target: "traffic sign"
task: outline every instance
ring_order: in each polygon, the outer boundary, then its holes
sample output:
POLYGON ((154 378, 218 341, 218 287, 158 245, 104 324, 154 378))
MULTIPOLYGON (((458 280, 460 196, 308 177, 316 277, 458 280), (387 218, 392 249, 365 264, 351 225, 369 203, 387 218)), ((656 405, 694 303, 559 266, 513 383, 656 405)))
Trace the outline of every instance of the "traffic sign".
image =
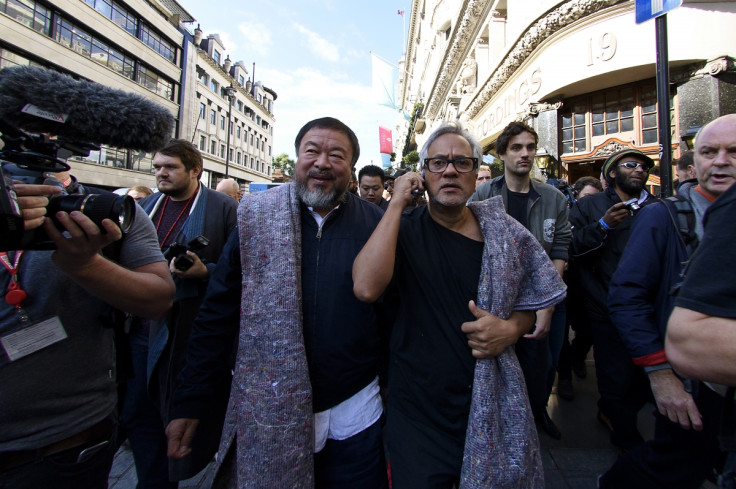
POLYGON ((639 24, 651 19, 658 17, 682 5, 682 0, 636 0, 635 5, 636 18, 635 22, 639 24))

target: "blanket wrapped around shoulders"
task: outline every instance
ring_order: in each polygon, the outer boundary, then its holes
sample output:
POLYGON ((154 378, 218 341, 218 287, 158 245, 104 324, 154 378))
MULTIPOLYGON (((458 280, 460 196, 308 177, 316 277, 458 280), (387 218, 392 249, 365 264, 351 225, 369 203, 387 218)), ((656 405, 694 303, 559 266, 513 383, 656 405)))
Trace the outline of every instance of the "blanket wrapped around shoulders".
MULTIPOLYGON (((476 361, 469 421, 466 436, 460 489, 494 488, 501 489, 544 488, 544 478, 538 437, 529 404, 524 378, 513 348, 509 348, 499 356, 476 361)), ((564 299, 566 287, 551 261, 533 235, 506 213, 500 196, 483 201, 470 203, 469 207, 479 221, 484 240, 484 248, 476 306, 506 320, 514 310, 537 310, 552 306, 564 299)))
MULTIPOLYGON (((241 249, 242 283, 241 321, 238 350, 229 408, 218 457, 220 461, 237 435, 237 488, 314 488, 313 459, 314 434, 311 389, 302 331, 301 248, 300 202, 291 183, 272 190, 245 197, 238 208, 238 228, 241 249)), ((461 482, 461 489, 492 488, 543 488, 543 476, 537 436, 528 402, 522 372, 511 347, 498 358, 477 361, 461 482)), ((514 309, 535 310, 550 306, 564 298, 564 285, 551 262, 533 236, 505 213, 500 197, 470 205, 479 221, 486 241, 477 304, 497 316, 507 318, 514 309)))

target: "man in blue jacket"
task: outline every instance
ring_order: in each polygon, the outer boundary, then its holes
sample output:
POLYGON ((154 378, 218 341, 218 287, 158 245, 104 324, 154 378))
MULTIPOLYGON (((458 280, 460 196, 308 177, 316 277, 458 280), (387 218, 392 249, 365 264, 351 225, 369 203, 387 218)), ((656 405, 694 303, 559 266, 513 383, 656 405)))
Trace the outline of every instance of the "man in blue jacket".
MULTIPOLYGON (((153 221, 161 248, 167 258, 176 289, 173 306, 161 321, 134 321, 130 333, 133 375, 127 384, 122 416, 134 456, 140 489, 151 487, 177 487, 176 481, 192 477, 209 463, 219 441, 218 433, 222 415, 207 418, 216 424, 208 431, 209 447, 183 461, 169 461, 166 456, 165 424, 168 420, 168 407, 175 379, 183 365, 192 324, 204 296, 209 279, 229 234, 235 225, 237 203, 227 195, 208 188, 200 182, 203 166, 202 154, 191 142, 179 139, 172 139, 154 154, 153 164, 159 192, 142 199, 139 203, 153 221), (185 245, 198 236, 204 236, 209 243, 196 253, 187 250, 184 256, 166 254, 173 244, 185 245), (150 389, 153 403, 148 395, 150 389)), ((221 407, 212 411, 223 413, 227 397, 227 384, 218 390, 221 407)))
POLYGON ((692 232, 680 232, 685 209, 679 213, 671 201, 663 201, 644 208, 633 224, 631 236, 611 283, 608 303, 612 321, 616 326, 636 365, 643 368, 647 374, 658 409, 655 415, 655 438, 623 455, 602 478, 600 487, 644 487, 699 488, 720 456, 716 438, 719 425, 719 415, 723 398, 703 384, 683 379, 675 373, 668 362, 664 349, 667 321, 674 306, 675 296, 671 291, 679 284, 689 256, 703 235, 703 217, 710 204, 734 183, 736 176, 736 159, 727 155, 736 145, 736 116, 718 118, 705 126, 696 137, 694 161, 697 180, 695 185, 683 185, 678 191, 678 197, 690 204, 692 232))

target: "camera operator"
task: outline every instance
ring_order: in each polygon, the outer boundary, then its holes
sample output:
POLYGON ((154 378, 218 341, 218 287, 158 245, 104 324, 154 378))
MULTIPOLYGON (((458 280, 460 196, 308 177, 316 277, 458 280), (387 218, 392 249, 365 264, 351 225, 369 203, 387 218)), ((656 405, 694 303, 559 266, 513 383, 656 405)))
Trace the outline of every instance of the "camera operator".
POLYGON ((50 196, 62 192, 57 186, 16 184, 15 189, 27 230, 41 227, 56 247, 55 251, 18 250, 1 253, 0 283, 5 300, 0 303, 0 418, 0 486, 13 488, 72 487, 105 488, 116 447, 116 370, 112 327, 114 308, 149 318, 161 317, 170 308, 174 286, 158 246, 154 228, 141 212, 124 237, 117 225, 107 218, 101 222, 101 228, 81 212, 58 212, 53 216, 64 230, 64 234, 45 216, 50 196), (101 250, 120 239, 119 264, 102 256, 101 250))

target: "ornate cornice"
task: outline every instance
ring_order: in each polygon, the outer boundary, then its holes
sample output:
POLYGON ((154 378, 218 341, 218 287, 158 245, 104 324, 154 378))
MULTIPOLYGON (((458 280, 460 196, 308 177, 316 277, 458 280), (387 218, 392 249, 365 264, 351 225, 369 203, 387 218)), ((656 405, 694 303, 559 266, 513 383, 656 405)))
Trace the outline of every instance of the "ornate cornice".
POLYGON ((582 18, 619 3, 627 2, 630 0, 569 0, 558 7, 548 12, 529 27, 525 34, 518 40, 496 69, 476 92, 466 111, 466 116, 470 119, 474 118, 482 109, 503 86, 513 74, 537 47, 554 33, 566 27, 582 18))
POLYGON ((486 0, 469 0, 464 2, 458 17, 459 21, 453 29, 450 41, 444 55, 441 66, 428 100, 426 113, 429 118, 433 118, 444 105, 447 96, 450 91, 474 40, 483 24, 493 2, 486 0))

